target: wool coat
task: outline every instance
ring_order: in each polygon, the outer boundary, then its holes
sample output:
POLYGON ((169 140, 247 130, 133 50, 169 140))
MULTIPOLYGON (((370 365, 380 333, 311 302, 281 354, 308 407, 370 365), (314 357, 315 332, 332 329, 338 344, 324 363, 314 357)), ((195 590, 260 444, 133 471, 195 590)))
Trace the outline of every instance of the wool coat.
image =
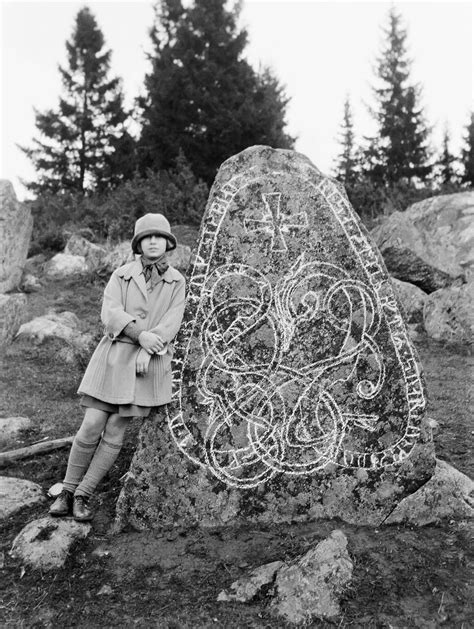
POLYGON ((183 277, 173 266, 167 269, 151 293, 147 291, 141 260, 137 259, 133 262, 126 264, 114 271, 104 291, 101 316, 105 329, 105 335, 101 340, 92 356, 77 393, 87 394, 105 402, 116 404, 134 404, 142 406, 156 406, 168 403, 171 399, 172 384, 171 363, 173 352, 173 340, 179 330, 184 312, 185 298, 185 282, 183 277), (163 355, 152 355, 147 375, 136 375, 136 359, 140 345, 122 333, 123 329, 132 321, 136 322, 140 329, 157 333, 167 345, 167 352, 163 355))

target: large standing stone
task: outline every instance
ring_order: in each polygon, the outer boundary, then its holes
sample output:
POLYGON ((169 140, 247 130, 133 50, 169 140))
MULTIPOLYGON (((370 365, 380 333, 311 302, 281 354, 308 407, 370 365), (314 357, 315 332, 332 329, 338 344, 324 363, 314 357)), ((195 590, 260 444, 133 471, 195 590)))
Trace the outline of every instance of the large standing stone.
POLYGON ((138 527, 249 522, 269 523, 336 517, 352 522, 379 523, 404 496, 412 492, 432 475, 436 460, 423 425, 425 397, 417 356, 408 336, 382 260, 339 185, 322 175, 305 157, 294 152, 254 146, 227 161, 218 172, 204 216, 194 265, 188 271, 188 297, 184 323, 179 335, 173 375, 176 390, 171 404, 143 425, 139 443, 117 506, 118 526, 128 523, 138 527))
POLYGON ((459 276, 469 277, 474 269, 474 191, 467 191, 460 193, 433 197, 412 205, 403 212, 395 212, 372 232, 375 241, 383 255, 389 270, 396 278, 419 285, 426 293, 443 288, 459 276))
POLYGON ((18 202, 12 184, 7 180, 2 179, 0 183, 0 293, 11 291, 19 286, 28 251, 32 231, 33 221, 30 209, 18 202))
POLYGON ((0 294, 0 347, 8 345, 17 333, 25 318, 26 313, 27 297, 21 293, 10 293, 8 294, 0 294))

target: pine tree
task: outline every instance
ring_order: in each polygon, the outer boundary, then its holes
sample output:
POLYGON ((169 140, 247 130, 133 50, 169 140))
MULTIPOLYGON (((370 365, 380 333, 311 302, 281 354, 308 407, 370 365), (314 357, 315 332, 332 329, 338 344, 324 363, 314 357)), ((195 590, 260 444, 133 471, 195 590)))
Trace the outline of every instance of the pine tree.
POLYGON ((450 135, 448 126, 446 123, 443 135, 441 155, 437 163, 439 173, 438 176, 441 184, 449 184, 455 182, 456 176, 454 166, 456 159, 450 150, 450 135))
POLYGON ((342 149, 340 155, 338 156, 335 168, 335 176, 343 183, 350 186, 354 183, 358 174, 358 169, 359 161, 357 155, 357 149, 355 143, 355 138, 352 109, 349 97, 347 95, 344 105, 343 122, 342 120, 340 135, 340 142, 342 149))
POLYGON ((470 116, 470 121, 466 128, 465 145, 462 150, 461 159, 463 170, 461 179, 462 183, 468 184, 470 187, 474 187, 474 112, 472 112, 470 116))
POLYGON ((71 40, 66 42, 68 64, 66 68, 59 66, 64 95, 60 98, 58 107, 43 113, 36 111, 36 126, 40 134, 40 139, 35 139, 33 148, 20 147, 32 161, 38 173, 38 181, 27 184, 28 188, 36 192, 84 191, 90 189, 105 189, 132 175, 134 142, 124 126, 128 115, 124 109, 120 78, 109 78, 111 51, 104 49, 105 40, 93 14, 85 6, 77 14, 71 40))
POLYGON ((410 83, 410 69, 411 63, 407 56, 406 45, 407 33, 401 23, 401 16, 392 8, 389 14, 389 27, 383 31, 386 38, 385 45, 378 60, 376 72, 380 84, 374 88, 376 107, 370 110, 378 126, 376 137, 370 139, 368 148, 365 152, 366 168, 370 178, 375 181, 390 184, 403 180, 410 182, 424 179, 430 174, 432 167, 429 163, 429 150, 427 144, 429 129, 424 121, 423 112, 419 104, 421 90, 419 86, 410 83))
POLYGON ((294 139, 285 133, 285 112, 288 101, 281 86, 269 70, 256 73, 242 56, 248 39, 246 31, 237 29, 239 3, 227 9, 225 0, 196 0, 184 7, 181 0, 160 0, 155 6, 155 23, 151 31, 153 51, 149 58, 153 67, 145 79, 146 96, 139 101, 142 108, 143 126, 138 149, 141 170, 148 168, 155 170, 170 168, 182 149, 195 175, 210 183, 221 163, 230 156, 253 144, 268 144, 275 147, 290 148, 294 139))

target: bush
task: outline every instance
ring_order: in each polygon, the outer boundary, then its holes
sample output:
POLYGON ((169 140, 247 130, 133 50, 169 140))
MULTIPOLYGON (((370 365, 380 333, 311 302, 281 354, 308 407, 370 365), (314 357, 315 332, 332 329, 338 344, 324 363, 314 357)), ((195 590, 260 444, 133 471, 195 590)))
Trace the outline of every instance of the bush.
POLYGON ((137 218, 148 212, 157 212, 165 214, 172 225, 186 224, 199 225, 207 201, 208 189, 205 183, 195 178, 183 154, 180 154, 173 169, 154 173, 150 171, 144 176, 138 175, 109 192, 84 195, 77 193, 43 194, 30 204, 34 220, 33 238, 29 253, 31 255, 44 251, 56 252, 63 249, 69 233, 90 230, 89 240, 96 238, 114 243, 131 237, 134 223, 137 218))

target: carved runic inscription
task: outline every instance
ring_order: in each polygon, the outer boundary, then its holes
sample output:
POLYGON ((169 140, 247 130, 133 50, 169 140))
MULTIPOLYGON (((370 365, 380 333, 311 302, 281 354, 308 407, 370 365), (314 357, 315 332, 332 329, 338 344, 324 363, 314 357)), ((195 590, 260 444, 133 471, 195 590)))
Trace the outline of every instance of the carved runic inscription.
POLYGON ((261 195, 263 202, 262 214, 261 218, 255 219, 244 219, 244 226, 247 231, 253 230, 254 231, 258 230, 270 234, 271 240, 270 250, 273 252, 285 252, 289 249, 284 236, 292 230, 303 229, 308 226, 308 218, 306 212, 301 212, 294 214, 283 214, 281 211, 281 193, 262 193, 261 195))

